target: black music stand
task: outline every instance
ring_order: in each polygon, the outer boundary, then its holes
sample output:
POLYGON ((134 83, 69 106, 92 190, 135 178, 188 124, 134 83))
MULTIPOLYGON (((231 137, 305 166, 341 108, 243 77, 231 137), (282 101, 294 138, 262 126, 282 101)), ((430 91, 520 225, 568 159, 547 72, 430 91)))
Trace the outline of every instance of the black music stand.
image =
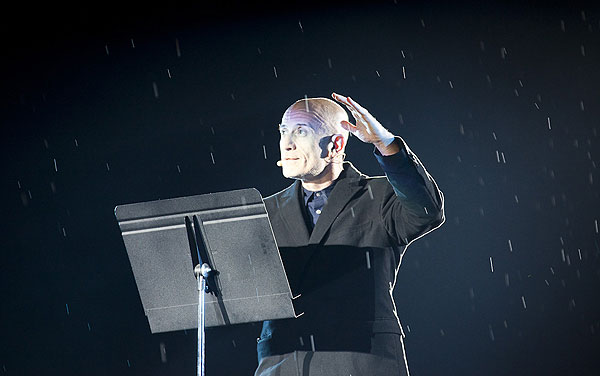
POLYGON ((209 327, 296 317, 292 303, 292 295, 262 197, 256 189, 239 190, 117 206, 115 212, 147 319, 152 333, 198 328, 198 375, 204 375, 204 326, 209 327))

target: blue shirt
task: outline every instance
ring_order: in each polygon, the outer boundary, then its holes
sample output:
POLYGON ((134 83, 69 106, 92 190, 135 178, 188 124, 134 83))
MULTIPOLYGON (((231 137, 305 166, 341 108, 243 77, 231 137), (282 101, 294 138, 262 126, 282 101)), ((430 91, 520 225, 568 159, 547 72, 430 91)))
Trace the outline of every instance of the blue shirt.
POLYGON ((310 191, 303 187, 303 193, 305 208, 308 215, 308 219, 307 223, 311 232, 313 229, 327 201, 327 199, 334 187, 337 181, 337 178, 331 185, 319 191, 310 191))

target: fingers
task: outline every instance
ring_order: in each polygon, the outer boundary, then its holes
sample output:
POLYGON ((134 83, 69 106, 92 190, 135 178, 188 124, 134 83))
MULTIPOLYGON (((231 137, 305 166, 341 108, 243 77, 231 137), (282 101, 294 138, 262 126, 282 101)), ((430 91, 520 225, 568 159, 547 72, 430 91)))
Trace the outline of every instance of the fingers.
POLYGON ((333 94, 332 92, 332 96, 335 100, 344 104, 349 103, 347 100, 347 98, 334 92, 333 94))
POLYGON ((350 103, 351 103, 353 107, 355 107, 358 111, 360 113, 364 116, 368 116, 369 114, 368 110, 367 110, 351 98, 349 97, 347 98, 349 102, 350 103))
POLYGON ((359 122, 364 121, 363 116, 359 113, 358 112, 355 108, 348 106, 348 108, 352 115, 358 123, 359 122))
POLYGON ((351 112, 356 111, 356 110, 350 102, 347 97, 345 97, 335 93, 332 93, 332 97, 337 101, 346 106, 349 111, 351 112))
POLYGON ((354 133, 357 129, 357 126, 356 126, 349 122, 344 120, 343 119, 340 123, 340 124, 342 127, 344 129, 350 132, 350 133, 354 133))
POLYGON ((344 105, 348 108, 348 110, 352 112, 353 108, 352 104, 349 102, 348 98, 335 93, 332 93, 332 97, 337 101, 344 105))
POLYGON ((336 93, 332 93, 332 97, 337 101, 345 105, 348 109, 350 111, 354 114, 354 112, 358 112, 360 115, 365 116, 365 117, 370 115, 368 111, 358 103, 351 98, 342 96, 336 93))
POLYGON ((354 118, 358 122, 364 121, 362 114, 359 113, 358 109, 351 104, 348 98, 335 93, 332 93, 332 97, 337 101, 344 105, 351 113, 354 118))

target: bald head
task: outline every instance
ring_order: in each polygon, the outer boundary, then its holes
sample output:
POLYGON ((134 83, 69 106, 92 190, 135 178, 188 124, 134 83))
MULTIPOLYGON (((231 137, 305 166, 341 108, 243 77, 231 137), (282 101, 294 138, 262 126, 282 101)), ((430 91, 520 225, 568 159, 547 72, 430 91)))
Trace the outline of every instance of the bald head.
POLYGON ((281 159, 280 164, 284 176, 302 180, 302 184, 309 189, 313 188, 319 190, 325 187, 337 178, 343 169, 342 161, 345 155, 344 151, 349 134, 340 124, 341 120, 349 121, 345 110, 335 102, 326 98, 311 98, 298 100, 288 108, 283 115, 279 126, 281 159))
POLYGON ((348 139, 349 132, 343 128, 339 123, 343 120, 348 121, 348 116, 345 110, 336 102, 327 98, 316 98, 300 99, 290 106, 285 112, 282 118, 282 124, 292 122, 296 122, 300 119, 305 119, 315 131, 325 136, 337 134, 343 135, 344 139, 348 139))

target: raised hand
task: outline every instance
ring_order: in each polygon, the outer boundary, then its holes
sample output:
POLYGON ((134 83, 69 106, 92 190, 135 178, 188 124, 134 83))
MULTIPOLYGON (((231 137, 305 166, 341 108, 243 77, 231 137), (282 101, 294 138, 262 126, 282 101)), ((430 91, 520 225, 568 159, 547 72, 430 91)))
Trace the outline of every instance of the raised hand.
POLYGON ((337 101, 345 106, 350 111, 354 118, 356 123, 355 125, 347 121, 342 121, 341 123, 342 127, 364 142, 373 144, 379 148, 382 147, 386 147, 394 141, 394 135, 381 125, 381 123, 363 107, 351 98, 349 97, 345 97, 336 93, 332 93, 332 97, 337 101))

